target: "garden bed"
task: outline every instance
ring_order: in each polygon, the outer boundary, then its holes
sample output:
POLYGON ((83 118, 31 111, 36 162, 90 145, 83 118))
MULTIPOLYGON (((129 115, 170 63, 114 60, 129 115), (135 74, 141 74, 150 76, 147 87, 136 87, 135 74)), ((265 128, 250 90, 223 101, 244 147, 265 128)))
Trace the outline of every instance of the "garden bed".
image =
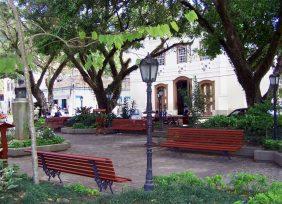
POLYGON ((96 134, 96 130, 97 132, 96 128, 89 128, 77 129, 70 127, 64 127, 62 128, 61 129, 61 133, 66 134, 96 134))
MULTIPOLYGON (((55 152, 58 151, 62 151, 66 150, 71 147, 71 143, 69 141, 65 141, 59 144, 55 144, 39 146, 38 145, 37 150, 44 151, 51 151, 55 152)), ((23 147, 21 148, 8 148, 8 156, 11 157, 17 157, 30 155, 30 152, 24 152, 27 150, 31 148, 32 147, 23 147)))

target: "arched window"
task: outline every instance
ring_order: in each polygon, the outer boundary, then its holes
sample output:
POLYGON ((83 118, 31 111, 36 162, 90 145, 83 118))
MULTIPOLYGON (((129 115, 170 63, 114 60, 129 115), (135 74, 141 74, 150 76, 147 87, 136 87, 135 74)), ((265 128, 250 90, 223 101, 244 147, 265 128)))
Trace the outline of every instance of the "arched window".
POLYGON ((212 112, 215 108, 215 88, 214 81, 206 80, 200 82, 201 91, 203 95, 205 103, 205 115, 212 115, 212 112))
POLYGON ((155 85, 155 110, 159 110, 159 108, 161 108, 163 112, 166 108, 167 111, 167 107, 168 101, 167 103, 168 97, 168 93, 167 88, 168 90, 168 85, 166 84, 159 84, 155 85), (160 98, 158 98, 158 94, 161 90, 163 92, 163 96, 160 98))

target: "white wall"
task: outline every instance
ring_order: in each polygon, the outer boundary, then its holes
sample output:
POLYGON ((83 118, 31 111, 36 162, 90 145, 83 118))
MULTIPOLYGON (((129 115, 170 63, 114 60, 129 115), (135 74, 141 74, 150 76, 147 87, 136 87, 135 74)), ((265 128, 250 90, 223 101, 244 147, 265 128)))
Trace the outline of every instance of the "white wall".
MULTIPOLYGON (((165 65, 159 67, 159 73, 157 77, 157 80, 152 86, 153 91, 152 96, 153 109, 154 109, 155 101, 154 93, 155 95, 154 85, 161 83, 168 85, 168 113, 174 114, 178 113, 174 106, 173 95, 173 80, 180 76, 185 76, 192 79, 196 76, 198 81, 207 80, 215 81, 215 114, 226 114, 235 109, 238 108, 246 107, 246 103, 245 94, 235 75, 234 69, 231 65, 227 56, 222 54, 211 60, 201 60, 197 54, 198 53, 192 51, 192 55, 188 57, 188 63, 177 64, 177 57, 176 48, 166 52, 165 65)), ((146 107, 146 84, 142 82, 140 72, 141 71, 137 70, 130 74, 131 87, 130 94, 131 96, 137 103, 138 108, 142 111, 144 111, 146 107)), ((144 44, 144 48, 139 50, 131 50, 126 55, 132 59, 132 64, 136 62, 136 59, 140 59, 143 58, 159 44, 159 40, 146 40, 144 44)), ((262 95, 267 91, 269 82, 268 75, 263 78, 261 85, 262 95)), ((192 50, 199 48, 199 41, 196 39, 192 45, 192 50)), ((174 39, 168 42, 169 45, 177 41, 174 39)))

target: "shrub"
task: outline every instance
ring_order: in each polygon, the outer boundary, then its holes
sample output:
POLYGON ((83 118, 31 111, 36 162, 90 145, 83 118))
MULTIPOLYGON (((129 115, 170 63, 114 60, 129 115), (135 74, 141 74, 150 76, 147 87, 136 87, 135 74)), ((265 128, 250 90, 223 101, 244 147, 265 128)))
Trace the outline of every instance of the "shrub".
MULTIPOLYGON (((43 128, 45 129, 38 130, 37 133, 37 138, 36 140, 37 146, 40 146, 54 144, 59 144, 63 142, 64 142, 65 139, 63 137, 56 135, 52 129, 48 128, 43 128)), ((28 140, 11 140, 8 145, 9 148, 17 148, 30 147, 31 145, 31 139, 26 139, 28 140)))
POLYGON ((281 127, 282 127, 282 115, 278 115, 278 126, 281 127))
POLYGON ((16 177, 16 174, 19 168, 19 167, 15 165, 6 167, 4 169, 4 165, 2 161, 0 161, 0 193, 6 192, 6 191, 17 188, 18 187, 17 182, 21 180, 20 178, 16 177))
POLYGON ((245 140, 251 143, 256 144, 261 144, 268 137, 273 125, 273 119, 271 115, 266 112, 270 109, 271 105, 268 101, 264 103, 255 105, 248 110, 244 116, 229 116, 231 117, 221 115, 215 116, 204 122, 200 126, 204 128, 218 128, 239 129, 243 129, 245 133, 245 140))
POLYGON ((85 194, 91 196, 96 196, 100 195, 99 191, 95 189, 89 188, 81 184, 72 184, 65 187, 68 188, 74 191, 75 192, 82 194, 85 194))
POLYGON ((47 140, 47 139, 51 139, 56 136, 55 132, 50 128, 44 128, 44 129, 37 131, 39 137, 40 137, 47 140))
POLYGON ((263 147, 268 150, 274 150, 282 152, 282 140, 276 140, 268 139, 263 142, 263 147))
POLYGON ((38 129, 43 128, 45 125, 45 118, 42 118, 42 117, 38 119, 35 123, 35 128, 38 129))
POLYGON ((237 194, 249 196, 252 196, 256 194, 261 192, 265 192, 269 186, 267 179, 265 176, 258 174, 239 173, 231 176, 231 180, 230 183, 231 189, 229 190, 232 190, 237 194))
POLYGON ((79 107, 75 109, 76 114, 80 115, 79 114, 85 115, 90 114, 91 114, 92 107, 88 107, 84 106, 85 107, 79 107))
POLYGON ((65 125, 68 127, 72 127, 75 123, 81 123, 88 127, 89 127, 95 124, 96 118, 97 118, 97 114, 93 113, 89 114, 83 114, 75 116, 71 118, 67 121, 65 125))
POLYGON ((86 126, 82 123, 75 123, 75 125, 74 123, 72 127, 75 129, 84 129, 88 127, 86 126))
POLYGON ((267 192, 259 193, 251 197, 250 198, 248 203, 251 204, 271 204, 278 203, 276 204, 282 203, 282 183, 280 182, 276 182, 272 183, 267 192))

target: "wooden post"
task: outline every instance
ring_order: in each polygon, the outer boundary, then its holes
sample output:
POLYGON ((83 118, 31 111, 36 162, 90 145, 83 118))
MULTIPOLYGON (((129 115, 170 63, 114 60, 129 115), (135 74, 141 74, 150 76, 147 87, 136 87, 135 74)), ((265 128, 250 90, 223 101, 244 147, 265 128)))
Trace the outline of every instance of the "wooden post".
POLYGON ((0 123, 1 140, 2 150, 0 152, 0 159, 4 162, 4 166, 5 168, 8 164, 8 144, 7 139, 6 132, 8 128, 14 127, 14 125, 7 123, 0 123))

